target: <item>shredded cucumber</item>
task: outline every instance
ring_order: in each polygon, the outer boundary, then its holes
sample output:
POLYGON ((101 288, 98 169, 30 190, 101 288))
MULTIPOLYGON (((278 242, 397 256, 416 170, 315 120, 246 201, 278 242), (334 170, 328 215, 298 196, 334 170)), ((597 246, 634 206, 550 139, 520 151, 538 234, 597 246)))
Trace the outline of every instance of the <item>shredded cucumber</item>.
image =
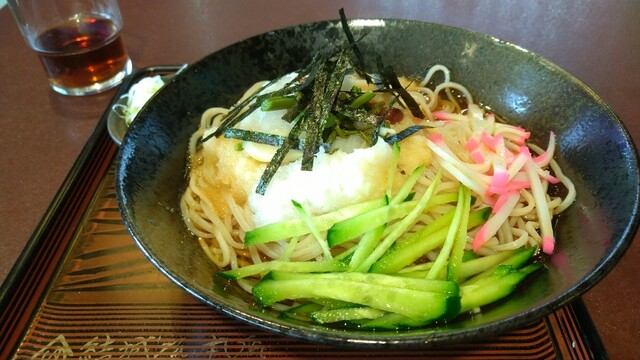
POLYGON ((310 215, 297 202, 291 201, 300 214, 299 218, 264 226, 245 233, 244 243, 249 246, 274 241, 289 240, 282 259, 250 265, 222 272, 221 276, 232 280, 250 277, 260 278, 251 291, 260 305, 268 306, 285 301, 301 302, 282 313, 285 317, 319 324, 342 323, 367 329, 396 329, 425 326, 434 322, 452 319, 464 312, 471 311, 499 300, 511 293, 526 276, 541 267, 537 264, 527 265, 537 248, 519 249, 482 257, 470 257, 465 252, 468 232, 487 221, 491 208, 472 209, 473 199, 468 188, 460 186, 458 193, 437 193, 440 176, 439 172, 427 190, 417 200, 413 198, 415 184, 425 168, 421 165, 408 177, 394 195, 389 189, 383 198, 355 205, 319 216, 310 215), (312 233, 323 249, 323 261, 294 262, 287 261, 299 237, 312 233), (452 208, 409 235, 405 235, 423 213, 443 204, 452 208), (435 261, 415 263, 429 251, 440 249, 435 261))
MULTIPOLYGON (((254 229, 245 233, 244 242, 247 246, 281 240, 303 235, 309 234, 310 230, 306 222, 301 219, 293 219, 286 221, 280 222, 267 225, 254 229)), ((321 231, 326 231, 334 224, 340 221, 350 218, 366 211, 371 210, 386 205, 386 201, 379 199, 349 206, 320 216, 312 218, 315 228, 321 231)))
POLYGON ((287 300, 310 298, 327 298, 350 302, 401 315, 423 322, 435 321, 453 313, 458 313, 460 308, 460 297, 443 293, 423 291, 406 288, 363 282, 339 279, 328 279, 309 274, 305 277, 298 279, 283 279, 277 280, 266 277, 253 287, 253 294, 261 305, 268 306, 280 301, 287 300))

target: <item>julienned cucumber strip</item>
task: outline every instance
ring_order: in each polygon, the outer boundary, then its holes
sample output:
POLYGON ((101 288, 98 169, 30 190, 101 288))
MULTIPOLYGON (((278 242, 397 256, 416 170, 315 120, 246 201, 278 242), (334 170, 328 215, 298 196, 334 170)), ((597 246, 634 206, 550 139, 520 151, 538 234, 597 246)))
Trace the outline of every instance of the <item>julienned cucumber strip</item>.
POLYGON ((539 269, 543 267, 543 265, 539 263, 533 263, 520 268, 520 270, 519 271, 527 274, 527 275, 538 270, 539 269))
POLYGON ((401 247, 392 247, 376 262, 371 266, 369 271, 373 273, 391 274, 396 272, 418 259, 428 252, 441 246, 444 242, 446 238, 448 230, 447 228, 441 228, 436 231, 425 236, 420 236, 420 241, 411 246, 401 247))
MULTIPOLYGON (((423 208, 423 213, 430 209, 440 205, 456 202, 457 198, 457 194, 453 193, 444 193, 440 194, 436 194, 432 196, 427 205, 423 208)), ((387 226, 383 234, 383 237, 388 235, 395 230, 393 226, 387 226)), ((394 222, 393 225, 398 225, 400 222, 394 222)), ((405 200, 408 201, 414 201, 412 200, 405 200)))
POLYGON ((303 321, 309 322, 316 321, 309 315, 314 312, 360 307, 359 305, 351 303, 330 299, 310 299, 310 301, 293 307, 281 313, 281 316, 287 318, 291 318, 303 321))
POLYGON ((520 268, 530 261, 530 260, 537 250, 537 246, 534 246, 527 248, 523 246, 516 250, 513 256, 508 257, 505 261, 501 262, 501 266, 502 265, 512 266, 516 268, 520 268))
POLYGON ((432 280, 403 277, 383 274, 361 273, 353 272, 308 274, 304 273, 294 273, 278 271, 272 271, 265 277, 274 280, 302 280, 311 278, 316 279, 341 280, 359 282, 386 286, 396 288, 401 288, 455 295, 459 295, 459 287, 455 282, 442 280, 432 280))
POLYGON ((396 240, 412 226, 415 225, 418 218, 423 212, 436 191, 442 175, 442 171, 439 169, 432 182, 418 201, 417 206, 406 216, 394 224, 393 228, 378 244, 368 257, 359 265, 364 271, 368 271, 373 264, 390 248, 396 240))
POLYGON ((432 321, 424 322, 409 318, 405 316, 394 313, 388 313, 383 316, 367 321, 358 324, 359 328, 370 329, 375 329, 396 330, 404 328, 410 328, 419 327, 427 325, 432 321))
POLYGON ((467 243, 468 223, 471 205, 471 191, 465 186, 461 186, 463 207, 461 221, 453 243, 447 265, 447 280, 458 282, 461 277, 461 267, 462 265, 465 247, 467 243))
POLYGON ((461 265, 459 275, 459 280, 465 279, 469 277, 498 266, 501 262, 507 259, 513 255, 518 251, 523 249, 518 249, 516 250, 511 250, 499 252, 495 254, 485 256, 465 261, 461 265))
MULTIPOLYGON (((500 263, 513 255, 518 251, 524 250, 521 247, 520 249, 514 250, 502 251, 494 254, 463 261, 459 268, 458 281, 466 279, 472 276, 485 271, 496 268, 500 263)), ((396 273, 400 276, 419 278, 425 278, 432 263, 425 263, 409 268, 405 268, 400 272, 396 273)))
POLYGON ((327 244, 326 240, 322 235, 315 225, 309 213, 305 210, 301 204, 293 200, 291 202, 297 211, 301 219, 304 220, 309 230, 315 238, 319 246, 322 248, 324 257, 325 260, 332 259, 333 257, 330 251, 329 245, 327 244))
POLYGON ((388 313, 382 310, 370 307, 353 307, 351 308, 347 308, 324 310, 314 311, 309 314, 310 318, 319 323, 331 323, 345 321, 350 321, 366 319, 376 319, 388 313))
MULTIPOLYGON (((389 230, 386 225, 381 225, 374 229, 366 233, 358 240, 358 244, 354 247, 355 250, 349 264, 349 271, 366 272, 369 270, 365 261, 374 250, 382 238, 389 230)), ((450 193, 452 194, 442 194, 434 195, 429 202, 428 207, 440 205, 456 201, 456 194, 450 193)))
MULTIPOLYGON (((363 213, 336 223, 328 229, 327 238, 329 246, 332 247, 353 239, 397 219, 404 217, 408 214, 418 205, 418 201, 394 202, 397 197, 394 197, 388 205, 364 212, 363 213)), ((456 194, 446 194, 434 195, 425 208, 425 210, 432 207, 443 204, 456 201, 456 194)), ((406 194, 402 198, 406 198, 406 194)))
POLYGON ((433 266, 427 275, 427 279, 436 279, 441 271, 450 261, 451 250, 453 247, 454 243, 460 232, 464 232, 464 240, 466 244, 467 223, 462 224, 463 216, 466 222, 468 216, 469 208, 466 206, 464 186, 460 186, 458 193, 458 200, 452 221, 447 230, 447 235, 433 266))
POLYGON ((530 273, 543 266, 539 264, 532 264, 521 270, 514 270, 512 266, 507 266, 497 269, 493 274, 486 277, 476 283, 468 285, 463 285, 461 288, 462 297, 461 298, 461 312, 468 311, 497 301, 507 296, 512 293, 517 285, 530 273), (511 271, 505 270, 511 267, 511 271))
POLYGON ((354 217, 341 221, 333 225, 328 231, 327 236, 327 240, 330 248, 350 240, 354 239, 363 234, 387 223, 391 221, 405 216, 417 205, 417 201, 410 201, 403 203, 381 207, 358 215, 354 217))
MULTIPOLYGON (((492 264, 484 270, 478 273, 464 282, 463 285, 469 285, 479 281, 487 277, 492 276, 499 267, 506 267, 508 266, 516 269, 520 268, 530 260, 537 250, 536 246, 525 248, 524 246, 512 252, 506 252, 511 255, 495 264, 492 264)), ((480 261, 480 259, 474 261, 480 261)))
POLYGON ((253 287, 253 294, 261 305, 268 306, 280 301, 308 298, 327 298, 350 302, 402 315, 418 321, 426 322, 457 315, 460 309, 459 296, 453 296, 445 294, 402 288, 344 280, 316 278, 311 274, 307 279, 277 280, 265 278, 253 287))
POLYGON ((314 320, 310 317, 310 313, 315 311, 319 311, 323 309, 323 305, 315 303, 306 303, 293 307, 288 310, 282 312, 281 316, 285 318, 290 318, 308 322, 314 320))
POLYGON ((277 260, 249 265, 241 267, 236 269, 220 272, 219 275, 225 278, 233 280, 261 274, 263 275, 272 271, 303 272, 303 273, 324 272, 338 272, 345 271, 349 268, 343 261, 334 259, 334 260, 307 262, 299 262, 279 261, 277 260))
POLYGON ((390 202, 392 204, 397 204, 405 200, 411 192, 415 184, 424 170, 425 166, 426 165, 422 165, 417 167, 407 179, 399 190, 392 198, 390 202))
POLYGON ((370 231, 362 236, 357 245, 352 248, 356 249, 350 259, 349 266, 349 271, 365 272, 368 270, 362 268, 361 265, 367 257, 368 257, 378 244, 383 235, 386 226, 379 226, 379 227, 370 231))
POLYGON ((360 305, 349 302, 326 298, 318 298, 316 299, 305 299, 308 301, 317 304, 321 305, 324 310, 344 308, 351 307, 356 307, 360 305))
MULTIPOLYGON (((455 209, 441 216, 433 222, 409 236, 397 242, 391 247, 387 251, 377 262, 372 265, 370 271, 378 273, 394 273, 411 264, 429 251, 441 246, 447 235, 448 227, 452 221, 455 209)), ((472 228, 485 222, 491 211, 490 207, 470 212, 468 223, 468 228, 472 228)))
MULTIPOLYGON (((244 242, 246 246, 276 241, 302 235, 309 234, 310 230, 304 220, 300 219, 292 219, 294 220, 285 221, 267 225, 254 229, 245 233, 244 242)), ((355 216, 361 213, 386 205, 385 199, 377 199, 370 201, 350 206, 319 216, 317 216, 312 219, 316 227, 320 231, 326 231, 335 223, 355 216)))

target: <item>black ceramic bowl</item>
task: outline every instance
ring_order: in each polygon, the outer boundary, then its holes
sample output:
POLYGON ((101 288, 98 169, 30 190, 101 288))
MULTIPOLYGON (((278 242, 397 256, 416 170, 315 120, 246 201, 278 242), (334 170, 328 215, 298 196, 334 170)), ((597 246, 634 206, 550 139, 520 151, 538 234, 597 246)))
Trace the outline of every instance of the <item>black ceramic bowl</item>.
POLYGON ((546 270, 536 274, 507 299, 484 309, 481 315, 449 323, 445 326, 404 331, 376 332, 334 329, 280 318, 277 313, 257 308, 249 295, 234 285, 223 287, 216 278, 217 269, 206 257, 195 239, 182 224, 178 202, 185 179, 187 139, 197 127, 200 115, 208 106, 231 106, 249 86, 258 80, 271 79, 302 67, 321 45, 343 37, 339 22, 323 22, 291 27, 251 38, 209 55, 170 81, 143 109, 124 138, 117 163, 116 188, 121 212, 131 234, 150 261, 179 286, 214 308, 252 324, 283 334, 318 342, 342 345, 377 347, 429 347, 475 339, 523 326, 546 315, 584 293, 610 271, 628 247, 638 227, 640 180, 636 148, 622 123, 605 103, 579 80, 537 55, 492 37, 442 25, 399 20, 352 20, 350 25, 357 38, 366 33, 361 48, 365 54, 377 53, 401 75, 421 73, 429 64, 441 63, 450 68, 454 80, 463 83, 477 99, 511 122, 522 125, 532 132, 532 141, 545 144, 551 129, 557 134, 557 160, 577 186, 577 200, 557 221, 557 251, 546 262, 546 270))

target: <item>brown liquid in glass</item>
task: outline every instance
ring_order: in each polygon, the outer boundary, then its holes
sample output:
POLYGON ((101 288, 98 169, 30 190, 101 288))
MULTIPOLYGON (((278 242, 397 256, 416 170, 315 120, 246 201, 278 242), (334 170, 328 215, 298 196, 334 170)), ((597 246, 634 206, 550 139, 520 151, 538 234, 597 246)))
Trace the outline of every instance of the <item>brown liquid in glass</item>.
POLYGON ((80 88, 108 80, 123 69, 128 61, 128 56, 121 41, 120 34, 116 32, 116 28, 110 20, 97 18, 87 18, 77 21, 68 21, 46 31, 39 36, 36 41, 36 49, 43 65, 48 73, 52 82, 59 86, 69 88, 80 88))

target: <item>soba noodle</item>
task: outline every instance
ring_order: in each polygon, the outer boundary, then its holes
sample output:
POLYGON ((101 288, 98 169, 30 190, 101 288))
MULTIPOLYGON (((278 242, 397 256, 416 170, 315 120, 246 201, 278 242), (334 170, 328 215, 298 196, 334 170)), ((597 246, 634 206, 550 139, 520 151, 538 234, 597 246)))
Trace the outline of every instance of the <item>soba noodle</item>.
MULTIPOLYGON (((465 171, 447 162, 448 156, 480 174, 496 173, 495 164, 476 158, 468 146, 472 138, 485 131, 493 139, 504 139, 502 151, 515 155, 507 160, 516 163, 515 157, 527 146, 539 168, 527 170, 540 173, 539 181, 543 194, 536 193, 535 185, 514 187, 509 192, 517 195, 517 201, 502 224, 479 246, 473 244, 481 227, 472 229, 468 232, 466 250, 474 250, 479 257, 517 248, 536 246, 551 252, 542 230, 551 217, 565 210, 575 199, 574 187, 553 158, 554 138, 552 133, 548 150, 526 142, 528 135, 523 129, 496 121, 496 116, 478 106, 467 89, 461 84, 451 81, 449 71, 444 65, 432 66, 421 81, 414 81, 404 78, 399 79, 419 105, 426 119, 415 119, 409 111, 398 104, 393 106, 404 114, 402 120, 383 129, 386 134, 394 134, 414 124, 425 125, 425 129, 399 142, 401 151, 396 172, 393 176, 393 192, 397 190, 417 166, 425 164, 425 168, 413 189, 416 198, 420 197, 432 183, 437 173, 442 170, 442 179, 436 190, 437 194, 456 194, 461 184, 471 188, 476 199, 473 208, 494 207, 499 196, 478 189, 465 171), (561 183, 566 190, 563 196, 554 195, 549 191, 552 181, 561 183), (444 142, 438 143, 435 135, 439 135, 444 142), (434 86, 436 76, 443 80, 434 86)), ((181 210, 189 230, 197 237, 204 252, 221 269, 234 269, 247 265, 276 259, 296 262, 322 260, 328 257, 320 243, 312 233, 301 236, 268 243, 246 246, 243 241, 245 233, 256 227, 256 215, 250 200, 257 182, 268 161, 260 161, 241 148, 242 141, 220 137, 200 145, 200 139, 218 127, 221 119, 230 109, 212 108, 203 113, 199 129, 192 136, 189 147, 190 164, 188 185, 181 200, 181 210), (234 167, 235 174, 224 173, 223 166, 234 167), (218 145, 224 150, 211 150, 218 145), (220 165, 223 161, 234 164, 220 165), (238 174, 243 174, 241 178, 233 178, 238 174)), ((431 207, 420 216, 416 224, 409 229, 405 236, 416 231, 455 207, 455 203, 446 203, 431 207)), ((364 90, 375 90, 376 86, 354 75, 348 75, 344 82, 364 90)), ((354 246, 354 242, 348 242, 332 249, 330 256, 336 256, 354 246)), ((248 89, 243 99, 265 89, 262 81, 248 89)), ((374 101, 388 103, 392 95, 381 92, 376 94, 374 101)), ((428 253, 422 261, 434 261, 440 250, 436 249, 428 253)), ((252 280, 240 283, 248 292, 251 288, 252 280)), ((384 192, 373 192, 368 199, 384 196, 384 192)), ((275 133, 286 136, 286 129, 275 129, 275 133)), ((295 155, 287 161, 296 161, 295 155)))

